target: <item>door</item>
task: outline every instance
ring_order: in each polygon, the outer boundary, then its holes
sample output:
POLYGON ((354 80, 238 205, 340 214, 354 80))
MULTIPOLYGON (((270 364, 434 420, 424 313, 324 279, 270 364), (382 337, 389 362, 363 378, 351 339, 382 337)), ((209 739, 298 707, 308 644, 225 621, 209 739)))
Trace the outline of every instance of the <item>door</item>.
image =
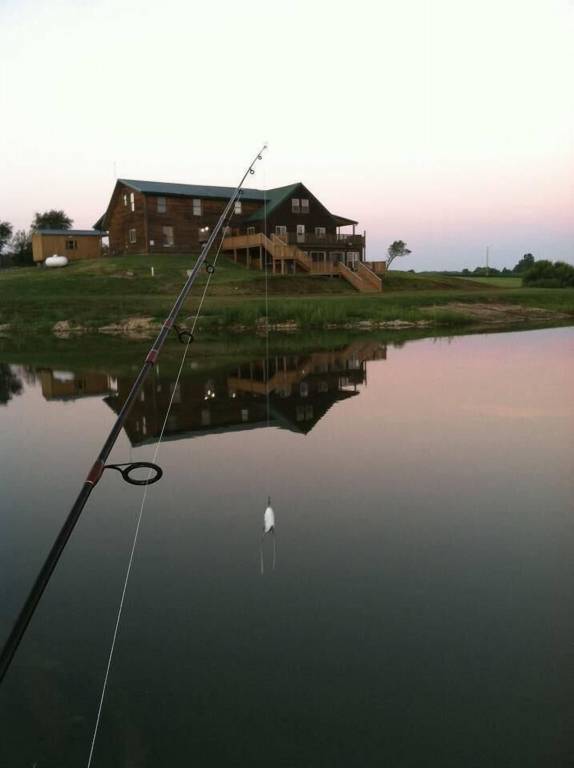
POLYGON ((305 225, 303 224, 297 224, 296 227, 297 242, 300 243, 304 243, 305 241, 305 225))
POLYGON ((356 270, 357 268, 357 264, 359 260, 359 252, 347 252, 347 264, 351 269, 356 270))

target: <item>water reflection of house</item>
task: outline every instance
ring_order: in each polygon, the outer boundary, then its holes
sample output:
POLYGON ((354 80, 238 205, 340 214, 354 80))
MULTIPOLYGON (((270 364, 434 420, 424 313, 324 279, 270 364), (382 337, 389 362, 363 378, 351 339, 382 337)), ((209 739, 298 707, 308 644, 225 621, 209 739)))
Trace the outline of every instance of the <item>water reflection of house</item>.
MULTIPOLYGON (((268 360, 257 360, 232 369, 185 372, 175 390, 172 382, 160 378, 156 370, 150 375, 130 413, 125 428, 131 443, 136 445, 151 441, 158 436, 172 395, 173 401, 164 436, 173 439, 203 434, 250 429, 265 426, 274 426, 302 433, 308 433, 334 404, 357 394, 359 386, 367 383, 366 360, 386 358, 386 346, 376 342, 356 342, 341 350, 306 354, 273 356, 268 360)), ((131 387, 132 380, 119 378, 117 396, 107 397, 106 402, 117 414, 131 387)))
POLYGON ((42 393, 46 400, 70 400, 84 397, 110 394, 117 391, 117 380, 108 374, 99 372, 92 372, 78 373, 67 371, 47 369, 41 369, 36 372, 41 383, 42 393))

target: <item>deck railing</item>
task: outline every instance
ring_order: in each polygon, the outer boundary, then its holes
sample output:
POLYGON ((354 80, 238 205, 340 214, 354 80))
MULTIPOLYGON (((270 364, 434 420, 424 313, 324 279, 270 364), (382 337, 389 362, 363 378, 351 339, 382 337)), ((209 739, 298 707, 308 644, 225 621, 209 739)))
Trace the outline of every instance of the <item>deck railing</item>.
POLYGON ((324 233, 324 235, 318 234, 313 231, 309 231, 301 234, 290 232, 280 235, 281 239, 289 244, 300 245, 314 245, 319 251, 321 245, 330 246, 334 246, 338 245, 345 249, 355 248, 360 251, 364 244, 364 237, 361 235, 324 233))

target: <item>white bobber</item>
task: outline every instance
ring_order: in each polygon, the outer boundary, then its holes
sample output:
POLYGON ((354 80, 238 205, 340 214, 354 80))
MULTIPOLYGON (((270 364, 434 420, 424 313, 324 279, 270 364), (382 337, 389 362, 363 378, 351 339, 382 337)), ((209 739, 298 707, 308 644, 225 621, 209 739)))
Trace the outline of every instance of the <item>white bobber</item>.
POLYGON ((275 516, 274 511, 271 505, 270 497, 268 497, 267 507, 264 512, 264 534, 270 533, 274 529, 275 525, 275 516))

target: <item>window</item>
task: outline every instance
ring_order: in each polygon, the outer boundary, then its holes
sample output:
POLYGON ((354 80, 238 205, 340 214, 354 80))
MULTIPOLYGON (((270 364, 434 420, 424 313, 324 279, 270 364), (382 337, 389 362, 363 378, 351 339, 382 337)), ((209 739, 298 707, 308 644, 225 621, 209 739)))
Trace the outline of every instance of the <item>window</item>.
POLYGON ((276 225, 275 230, 275 234, 279 236, 286 236, 287 234, 287 227, 284 225, 276 225))
POLYGON ((309 200, 307 199, 301 199, 300 204, 301 202, 301 212, 305 214, 309 214, 309 200))
POLYGON ((163 242, 163 247, 170 247, 174 245, 174 231, 172 226, 162 226, 163 242))
POLYGON ((249 226, 251 227, 247 227, 247 233, 248 235, 252 235, 255 234, 255 227, 253 226, 249 226))
POLYGON ((157 212, 160 213, 165 213, 167 208, 166 203, 166 198, 164 197, 158 197, 157 200, 157 212))
POLYGON ((240 201, 236 201, 234 205, 234 214, 239 215, 243 214, 242 213, 242 202, 240 201))
POLYGON ((201 216, 202 214, 202 203, 201 199, 193 199, 193 215, 196 216, 201 216))
POLYGON ((77 248, 77 241, 73 239, 67 239, 65 245, 65 249, 68 250, 76 250, 77 248))
POLYGON ((136 243, 136 229, 134 228, 130 228, 128 234, 129 243, 133 244, 136 243))
POLYGON ((300 213, 300 200, 296 198, 292 198, 292 212, 295 213, 300 213))
POLYGON ((326 228, 324 227, 315 227, 315 234, 317 238, 324 238, 326 234, 326 228))
POLYGON ((133 192, 131 193, 130 194, 130 203, 131 211, 134 212, 135 210, 135 196, 133 192))
POLYGON ((123 200, 124 206, 128 207, 127 206, 128 202, 127 194, 124 194, 123 196, 123 200))

